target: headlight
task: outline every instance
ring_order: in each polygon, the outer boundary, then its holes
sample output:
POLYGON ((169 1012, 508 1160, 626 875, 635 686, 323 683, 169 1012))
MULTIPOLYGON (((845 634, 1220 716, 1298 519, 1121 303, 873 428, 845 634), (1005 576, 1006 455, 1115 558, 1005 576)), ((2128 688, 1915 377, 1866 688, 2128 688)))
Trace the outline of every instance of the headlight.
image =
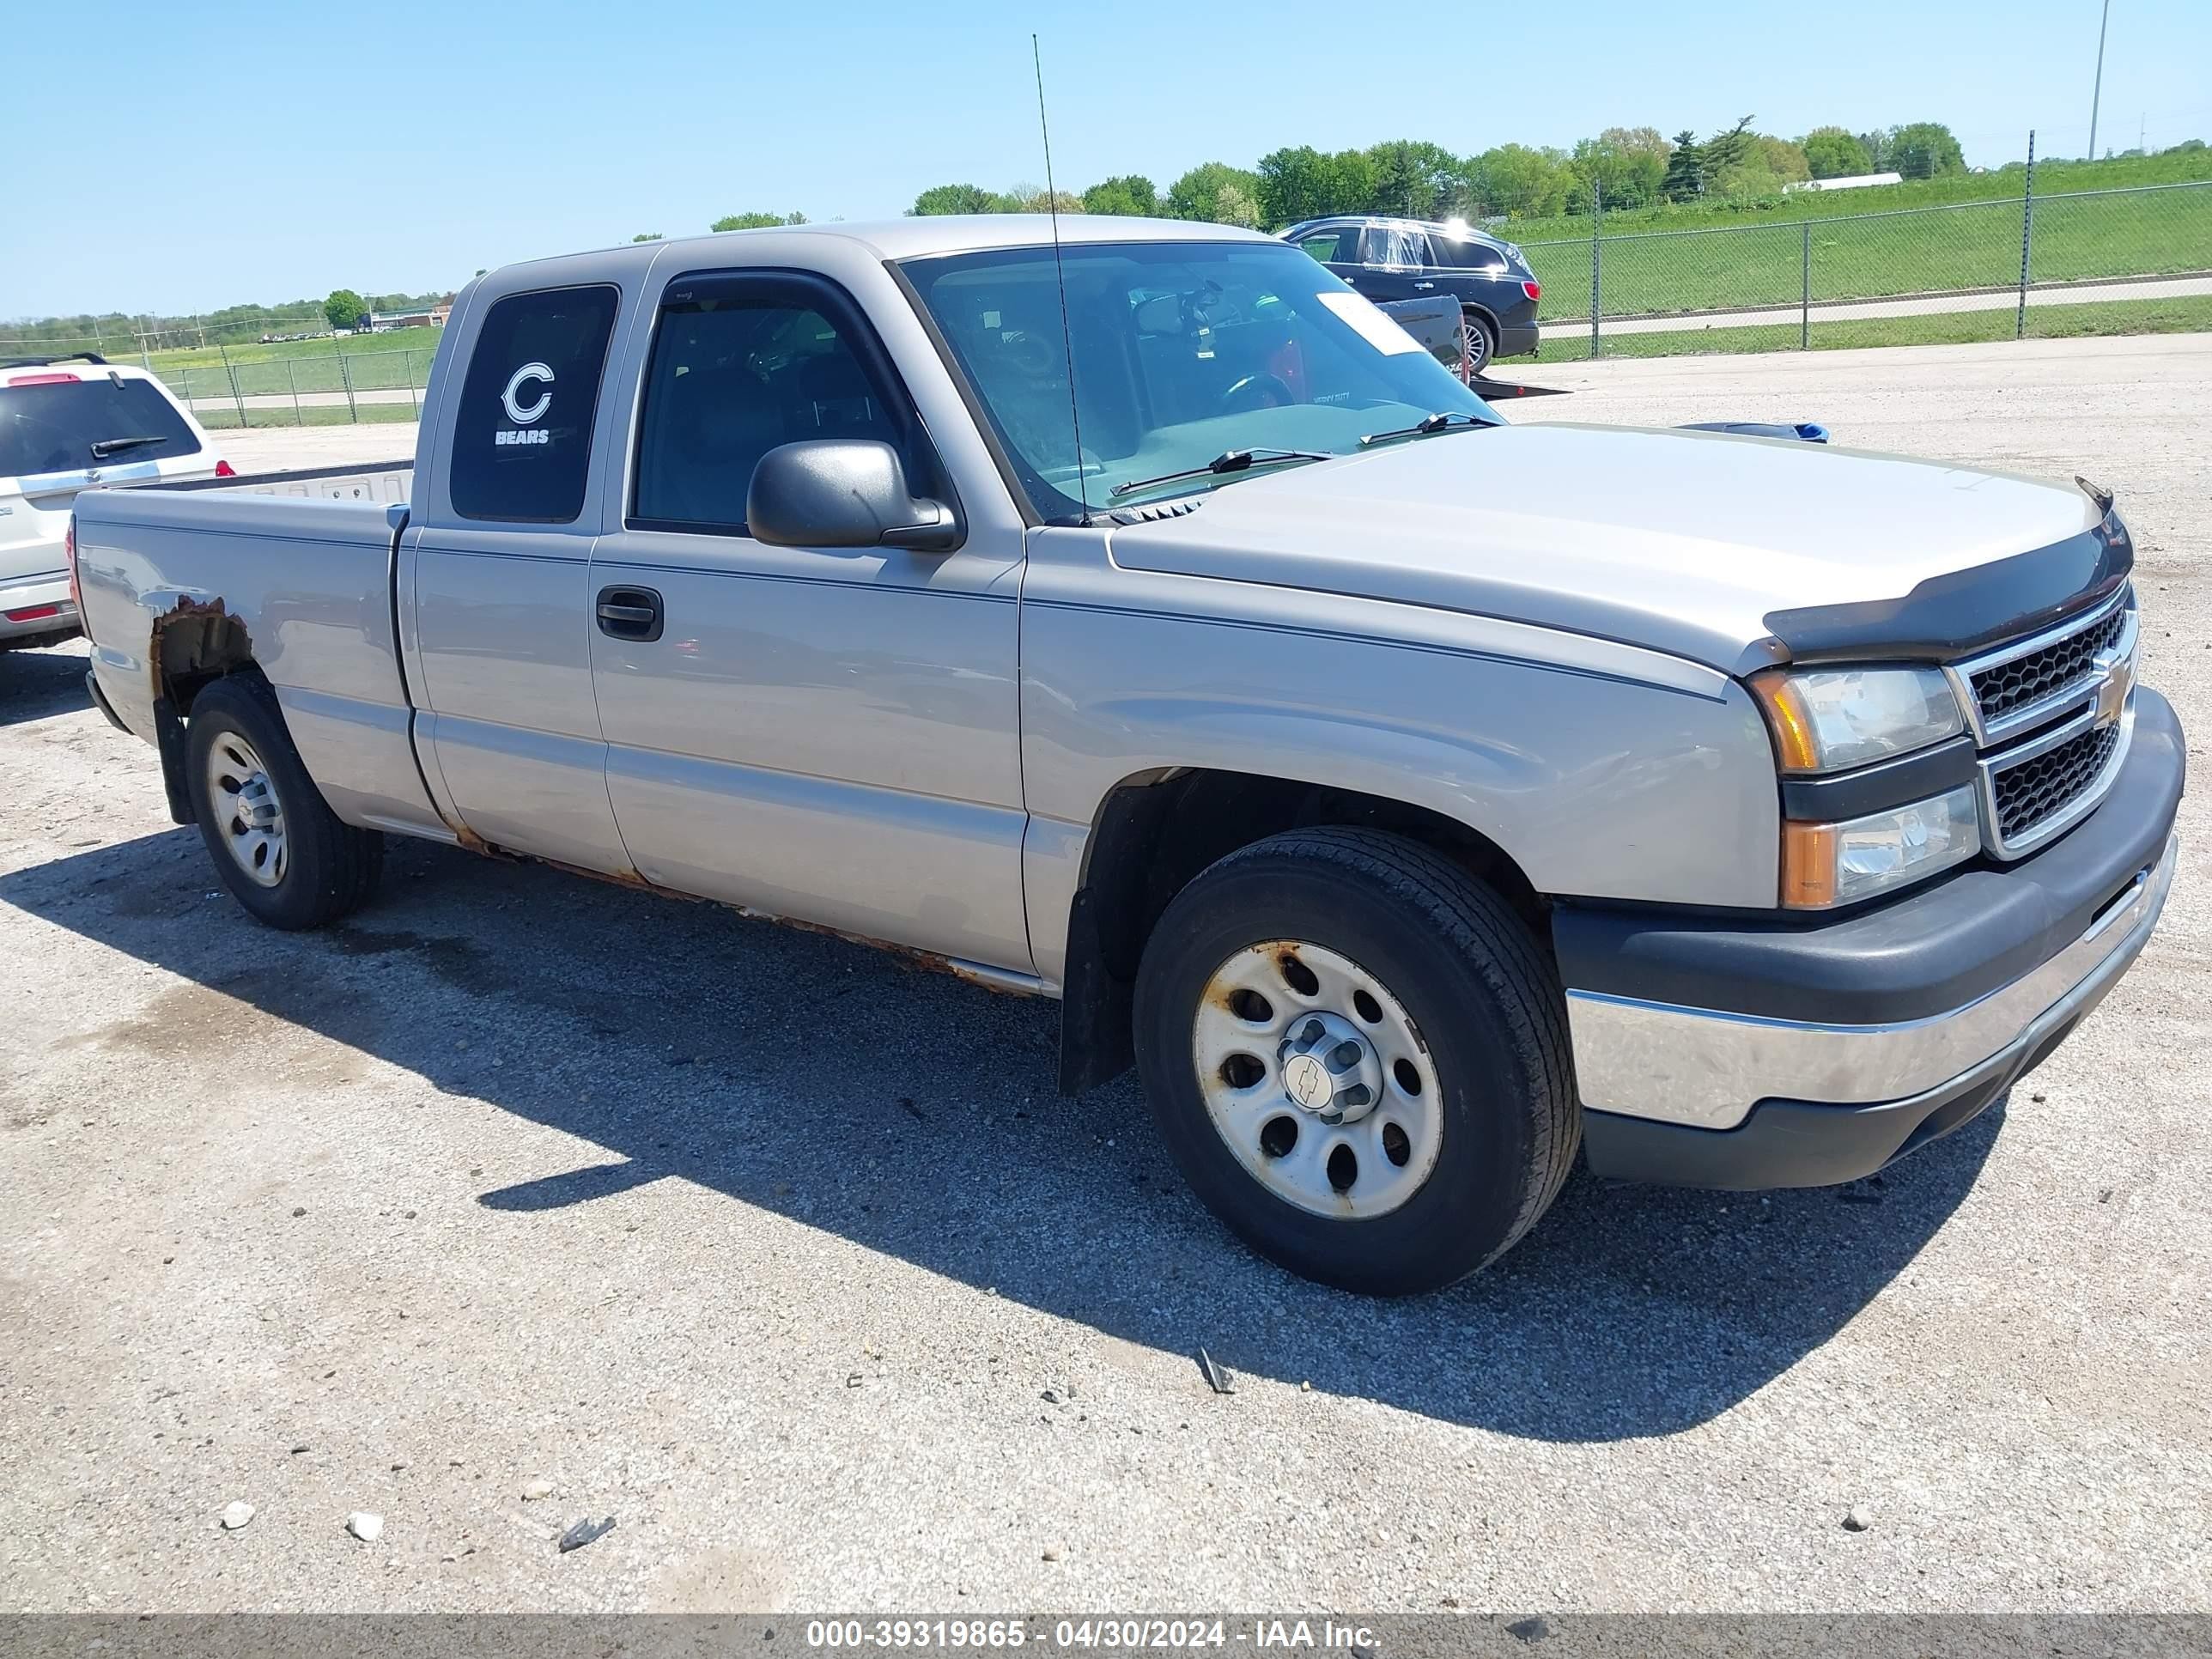
POLYGON ((1841 823, 1786 822, 1784 827, 1781 902, 1790 908, 1818 908, 1848 903, 1926 877, 1975 855, 1982 845, 1973 788, 1966 785, 1931 799, 1841 823))
POLYGON ((1766 715, 1784 772, 1818 773, 1844 769, 1938 743, 1964 730, 1962 714, 1944 674, 1934 668, 1869 668, 1837 670, 1771 671, 1753 677, 1750 684, 1766 715))

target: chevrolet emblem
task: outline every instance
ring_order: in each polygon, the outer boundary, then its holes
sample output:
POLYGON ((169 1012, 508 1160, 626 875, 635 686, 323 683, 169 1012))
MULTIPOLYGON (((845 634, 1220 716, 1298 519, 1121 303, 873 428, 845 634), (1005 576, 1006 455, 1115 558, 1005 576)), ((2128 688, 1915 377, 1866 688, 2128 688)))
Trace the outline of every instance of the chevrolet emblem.
POLYGON ((2100 661, 2104 676, 2099 686, 2094 724, 2099 726, 2107 726, 2119 720, 2124 712, 2135 683, 2135 668, 2131 659, 2126 656, 2115 655, 2100 661))

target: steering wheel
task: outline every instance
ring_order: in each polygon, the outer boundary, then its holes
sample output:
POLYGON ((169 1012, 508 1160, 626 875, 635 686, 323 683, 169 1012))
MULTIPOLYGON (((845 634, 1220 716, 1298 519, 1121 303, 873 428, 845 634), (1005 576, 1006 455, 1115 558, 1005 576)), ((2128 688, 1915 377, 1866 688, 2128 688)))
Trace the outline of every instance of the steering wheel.
POLYGON ((997 349, 998 359, 1010 369, 1033 380, 1042 380, 1055 374, 1062 366, 1062 359, 1054 343, 1036 331, 1022 330, 1009 339, 1002 339, 997 349))
POLYGON ((1222 395, 1218 405, 1218 414, 1243 413, 1262 409, 1287 407, 1297 401, 1287 383, 1275 374, 1265 372, 1246 375, 1231 385, 1222 395))

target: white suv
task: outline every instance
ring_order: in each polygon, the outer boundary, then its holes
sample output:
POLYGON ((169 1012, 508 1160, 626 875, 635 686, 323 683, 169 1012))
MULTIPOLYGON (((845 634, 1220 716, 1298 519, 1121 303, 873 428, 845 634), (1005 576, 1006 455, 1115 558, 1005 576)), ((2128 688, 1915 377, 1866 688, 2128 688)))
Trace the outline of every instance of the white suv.
POLYGON ((66 357, 0 359, 0 650, 52 643, 78 632, 78 608, 71 591, 64 544, 77 492, 91 485, 128 485, 234 475, 206 433, 157 378, 142 368, 109 363, 95 355, 82 354, 66 357))

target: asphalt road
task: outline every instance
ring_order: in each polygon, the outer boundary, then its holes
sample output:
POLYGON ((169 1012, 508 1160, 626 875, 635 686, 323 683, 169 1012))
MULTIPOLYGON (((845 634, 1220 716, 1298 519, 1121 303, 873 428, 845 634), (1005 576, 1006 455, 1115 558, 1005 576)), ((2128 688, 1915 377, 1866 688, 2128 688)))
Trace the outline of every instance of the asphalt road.
MULTIPOLYGON (((1870 1184, 1760 1199, 1605 1188, 1580 1175, 1534 1235, 1492 1271, 1442 1296, 1384 1304, 1311 1288, 1249 1259, 1179 1187, 1127 1081, 1068 1103, 1052 1094, 1055 1012, 726 912, 399 844, 380 901, 334 933, 287 937, 253 927, 217 888, 194 833, 167 824, 153 757, 83 707, 81 649, 0 657, 0 1596, 9 1609, 575 1608, 2074 1609, 2212 1608, 2212 1284, 2211 890, 2203 789, 2185 806, 2189 855, 2163 928, 2133 975, 2010 1104, 1870 1184), (618 1525, 590 1547, 561 1555, 555 1534, 586 1514, 618 1525), (1233 1395, 1211 1393, 1192 1357, 1201 1344, 1237 1376, 1233 1395), (373 1544, 343 1529, 356 1510, 383 1517, 373 1544)), ((2211 732, 2212 337, 1775 357, 1572 366, 1577 397, 1519 405, 1522 419, 1819 418, 1845 441, 2112 484, 2140 538, 2148 678, 2211 732)))

